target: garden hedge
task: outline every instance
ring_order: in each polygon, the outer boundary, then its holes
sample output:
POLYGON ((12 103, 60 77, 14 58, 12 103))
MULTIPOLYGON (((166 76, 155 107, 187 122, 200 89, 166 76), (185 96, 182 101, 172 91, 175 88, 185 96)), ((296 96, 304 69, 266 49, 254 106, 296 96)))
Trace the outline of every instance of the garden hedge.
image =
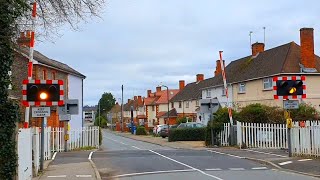
POLYGON ((169 142, 176 141, 203 141, 205 140, 206 128, 175 128, 177 129, 172 129, 169 131, 169 135, 168 140, 169 142))

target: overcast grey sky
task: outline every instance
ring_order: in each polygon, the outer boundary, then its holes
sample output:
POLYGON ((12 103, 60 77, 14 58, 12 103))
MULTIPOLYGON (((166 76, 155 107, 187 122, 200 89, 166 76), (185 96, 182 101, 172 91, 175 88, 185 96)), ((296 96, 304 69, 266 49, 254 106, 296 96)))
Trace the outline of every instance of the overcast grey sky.
POLYGON ((36 44, 36 49, 40 51, 47 56, 65 63, 87 76, 84 86, 84 104, 95 105, 103 92, 111 92, 117 99, 121 97, 121 84, 125 87, 124 97, 125 101, 135 95, 145 96, 148 88, 154 91, 156 86, 162 82, 172 88, 178 88, 178 80, 184 80, 188 83, 195 81, 196 74, 203 73, 206 78, 212 77, 216 66, 215 62, 219 57, 218 51, 223 50, 226 63, 250 54, 249 32, 253 31, 252 42, 263 42, 263 31, 262 27, 266 27, 266 50, 293 41, 300 45, 299 32, 300 27, 313 27, 315 36, 315 51, 319 56, 320 40, 320 16, 319 12, 320 2, 315 0, 311 1, 307 0, 266 0, 262 2, 255 0, 228 0, 224 1, 210 0, 106 0, 107 2, 103 10, 102 19, 94 19, 80 25, 80 31, 73 31, 67 26, 59 31, 63 36, 53 42, 44 42, 36 44))

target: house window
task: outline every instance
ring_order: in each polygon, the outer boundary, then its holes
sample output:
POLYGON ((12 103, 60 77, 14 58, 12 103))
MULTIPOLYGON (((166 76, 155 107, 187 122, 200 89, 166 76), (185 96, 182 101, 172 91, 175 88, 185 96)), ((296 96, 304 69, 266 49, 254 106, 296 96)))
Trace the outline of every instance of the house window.
POLYGON ((56 73, 54 72, 52 72, 52 80, 55 80, 56 78, 56 73))
POLYGON ((222 96, 226 96, 226 93, 225 88, 222 88, 222 96))
POLYGON ((211 91, 212 90, 208 89, 206 91, 206 97, 209 98, 211 97, 211 91))
POLYGON ((272 89, 272 78, 266 78, 264 79, 263 80, 263 86, 264 90, 268 90, 272 89))
POLYGON ((43 70, 42 72, 42 76, 43 80, 46 80, 47 79, 47 75, 46 70, 43 70))
POLYGON ((179 108, 182 108, 182 102, 180 100, 179 104, 179 108))
POLYGON ((155 107, 153 105, 152 107, 152 111, 155 111, 155 107))
POLYGON ((246 91, 246 86, 245 85, 247 84, 243 83, 240 83, 239 86, 239 93, 245 93, 246 91))
POLYGON ((196 100, 196 106, 199 106, 199 100, 196 100))
POLYGON ((189 108, 189 101, 187 101, 186 104, 186 108, 189 108))
POLYGON ((174 108, 174 102, 171 102, 171 108, 174 108))

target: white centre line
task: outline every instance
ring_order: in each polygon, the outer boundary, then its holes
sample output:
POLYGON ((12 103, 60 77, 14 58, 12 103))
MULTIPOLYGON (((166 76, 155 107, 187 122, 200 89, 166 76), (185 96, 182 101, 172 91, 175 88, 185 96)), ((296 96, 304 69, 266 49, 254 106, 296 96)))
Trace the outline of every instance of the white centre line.
POLYGON ((214 168, 210 169, 204 169, 207 171, 219 171, 223 169, 220 168, 214 168))
POLYGON ((266 152, 256 151, 255 150, 243 149, 245 151, 253 152, 263 154, 276 156, 286 158, 289 156, 280 155, 266 152))
POLYGON ((52 160, 54 160, 57 154, 57 153, 56 151, 53 155, 52 160))
POLYGON ((252 168, 252 170, 260 170, 267 169, 267 167, 256 167, 252 168))
POLYGON ((135 176, 141 175, 154 174, 168 173, 181 172, 188 172, 197 171, 193 169, 187 169, 185 170, 177 170, 161 171, 157 171, 147 172, 135 173, 125 174, 113 176, 113 178, 118 178, 122 177, 135 176))
POLYGON ((309 161, 313 159, 299 159, 301 160, 297 160, 300 162, 309 161))
POLYGON ((229 170, 235 171, 246 170, 244 168, 229 168, 229 170))
POLYGON ((202 171, 199 169, 195 168, 191 166, 178 161, 169 157, 163 155, 154 151, 150 150, 149 151, 151 152, 167 159, 182 165, 192 169, 201 173, 207 176, 214 178, 218 180, 224 180, 220 178, 219 177, 208 174, 203 171, 202 171))
POLYGON ((93 176, 91 175, 76 175, 76 177, 84 178, 88 178, 93 176))
POLYGON ((128 144, 115 140, 111 138, 105 137, 105 138, 113 141, 124 145, 128 145, 128 144))
POLYGON ((66 178, 68 176, 64 175, 59 175, 55 176, 46 176, 49 178, 66 178))
POLYGON ((224 155, 226 155, 232 157, 243 159, 245 157, 242 157, 230 154, 220 152, 212 150, 207 150, 207 151, 219 154, 224 155))
POLYGON ((286 165, 288 164, 291 164, 293 162, 291 161, 287 161, 279 163, 277 163, 281 166, 286 165))
POLYGON ((93 152, 94 151, 90 152, 88 159, 91 160, 93 152))

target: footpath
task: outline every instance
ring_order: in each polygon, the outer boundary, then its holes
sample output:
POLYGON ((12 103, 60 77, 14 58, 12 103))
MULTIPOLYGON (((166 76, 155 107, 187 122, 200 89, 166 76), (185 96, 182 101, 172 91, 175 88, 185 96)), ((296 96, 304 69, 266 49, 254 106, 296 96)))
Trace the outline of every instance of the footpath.
POLYGON ((73 152, 59 152, 49 165, 39 177, 33 178, 33 180, 44 180, 51 179, 49 180, 62 179, 75 180, 82 179, 93 180, 97 179, 101 179, 99 174, 94 168, 94 164, 91 164, 90 160, 88 158, 90 154, 91 151, 75 151, 73 152))
POLYGON ((229 147, 209 148, 205 147, 204 141, 184 141, 168 142, 167 138, 156 137, 148 135, 144 136, 133 135, 130 133, 124 132, 124 133, 112 131, 111 132, 118 135, 136 140, 173 148, 178 149, 209 150, 215 153, 224 154, 224 155, 238 157, 258 162, 266 165, 271 166, 276 169, 281 170, 307 175, 320 178, 320 158, 308 157, 288 157, 288 151, 284 149, 241 149, 234 147, 229 147))

